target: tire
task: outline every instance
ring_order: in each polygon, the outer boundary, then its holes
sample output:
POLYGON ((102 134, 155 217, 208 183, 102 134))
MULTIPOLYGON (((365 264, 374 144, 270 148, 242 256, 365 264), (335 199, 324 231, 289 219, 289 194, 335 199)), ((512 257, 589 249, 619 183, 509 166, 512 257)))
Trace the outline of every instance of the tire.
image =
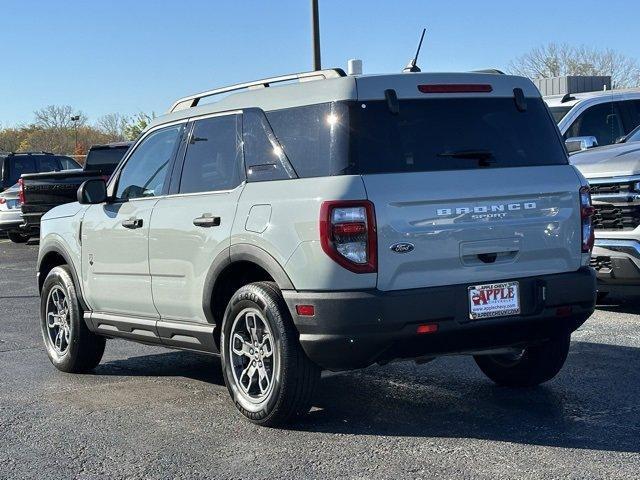
POLYGON ((32 237, 28 234, 17 231, 10 231, 7 235, 10 240, 14 243, 25 243, 32 237))
POLYGON ((301 347, 287 307, 277 286, 270 282, 259 282, 243 286, 233 295, 225 311, 220 342, 224 379, 233 401, 239 411, 252 422, 264 426, 275 426, 287 423, 309 412, 313 395, 320 378, 320 368, 308 359, 301 347))
POLYGON ((80 306, 69 267, 65 265, 53 268, 47 276, 44 282, 41 294, 40 320, 42 336, 48 356, 52 364, 59 370, 70 373, 81 373, 90 371, 98 365, 104 353, 106 338, 91 333, 83 320, 83 312, 80 306))
POLYGON ((562 335, 542 343, 526 347, 520 356, 515 357, 511 355, 480 355, 474 356, 475 361, 484 374, 497 384, 510 387, 530 387, 538 385, 554 378, 562 368, 566 360, 570 344, 570 335, 562 335))

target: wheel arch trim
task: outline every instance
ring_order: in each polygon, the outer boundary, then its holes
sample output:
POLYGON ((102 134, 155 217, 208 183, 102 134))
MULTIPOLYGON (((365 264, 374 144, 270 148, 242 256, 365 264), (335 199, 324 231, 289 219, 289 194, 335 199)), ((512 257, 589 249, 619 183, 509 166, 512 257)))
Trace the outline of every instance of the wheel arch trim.
POLYGON ((255 264, 267 272, 274 280, 281 290, 293 290, 294 287, 289 277, 279 262, 270 254, 266 250, 251 244, 240 243, 232 245, 221 252, 216 256, 211 265, 205 279, 202 298, 202 305, 206 318, 209 323, 215 323, 211 301, 213 293, 217 285, 218 280, 225 269, 236 263, 243 262, 247 262, 255 264))

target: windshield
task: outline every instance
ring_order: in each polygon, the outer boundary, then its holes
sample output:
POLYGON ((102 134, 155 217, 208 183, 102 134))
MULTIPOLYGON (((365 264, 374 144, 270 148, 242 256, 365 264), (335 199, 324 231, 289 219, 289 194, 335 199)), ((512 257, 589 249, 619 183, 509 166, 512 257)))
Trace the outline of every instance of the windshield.
POLYGON ((634 142, 640 141, 640 127, 636 127, 633 131, 628 134, 624 141, 625 143, 634 142))
POLYGON ((353 105, 350 116, 351 134, 351 157, 359 174, 453 170, 483 168, 537 166, 567 164, 568 160, 557 130, 547 113, 545 104, 538 98, 526 98, 527 110, 522 112, 517 110, 513 98, 492 97, 488 98, 449 98, 422 100, 400 100, 399 114, 393 115, 385 101, 359 102, 353 105))
POLYGON ((549 107, 549 109, 556 123, 559 123, 566 115, 571 109, 571 107, 549 107))

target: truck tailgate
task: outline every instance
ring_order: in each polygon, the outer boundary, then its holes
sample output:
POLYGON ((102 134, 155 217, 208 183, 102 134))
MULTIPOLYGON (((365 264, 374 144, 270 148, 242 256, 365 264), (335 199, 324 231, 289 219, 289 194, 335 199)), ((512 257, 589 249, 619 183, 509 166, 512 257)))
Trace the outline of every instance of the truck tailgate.
POLYGON ((393 290, 445 285, 484 282, 578 270, 581 263, 581 224, 578 193, 580 185, 576 172, 568 165, 536 167, 474 169, 471 175, 461 171, 445 171, 363 175, 368 197, 375 205, 378 236, 378 289, 393 290))

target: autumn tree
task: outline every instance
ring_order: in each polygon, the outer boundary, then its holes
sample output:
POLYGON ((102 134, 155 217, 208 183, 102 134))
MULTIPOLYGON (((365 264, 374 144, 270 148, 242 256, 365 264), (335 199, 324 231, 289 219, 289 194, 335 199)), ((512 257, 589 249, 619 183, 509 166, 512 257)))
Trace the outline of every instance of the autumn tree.
POLYGON ((571 46, 567 44, 550 43, 535 48, 511 62, 509 69, 510 73, 525 76, 533 79, 569 75, 583 75, 612 76, 612 88, 626 88, 640 86, 640 66, 636 59, 610 49, 600 49, 584 46, 571 46))

